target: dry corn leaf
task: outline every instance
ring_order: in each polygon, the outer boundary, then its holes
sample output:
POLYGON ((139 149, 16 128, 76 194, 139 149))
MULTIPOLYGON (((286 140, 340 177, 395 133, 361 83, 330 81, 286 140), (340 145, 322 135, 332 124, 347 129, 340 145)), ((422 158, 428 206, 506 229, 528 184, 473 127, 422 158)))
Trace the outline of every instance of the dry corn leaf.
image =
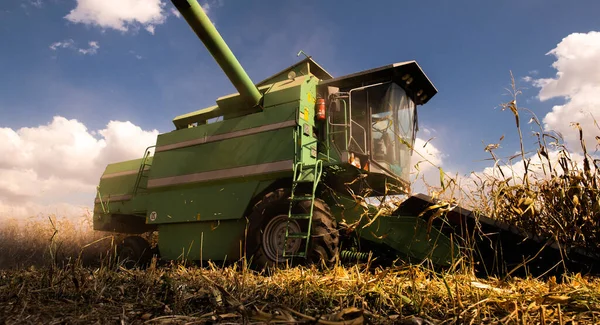
POLYGON ((564 295, 550 295, 545 298, 548 300, 549 300, 553 303, 558 303, 563 304, 569 302, 571 299, 571 297, 564 295))

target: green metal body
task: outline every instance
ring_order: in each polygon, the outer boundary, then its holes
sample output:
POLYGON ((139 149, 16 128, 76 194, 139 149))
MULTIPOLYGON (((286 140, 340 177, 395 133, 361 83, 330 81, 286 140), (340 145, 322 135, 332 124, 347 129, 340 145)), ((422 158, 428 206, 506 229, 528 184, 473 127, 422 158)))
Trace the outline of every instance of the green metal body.
MULTIPOLYGON (((94 208, 94 228, 100 230, 127 233, 158 231, 160 256, 166 259, 236 260, 244 255, 246 218, 255 204, 268 192, 281 187, 293 189, 291 197, 308 195, 308 199, 322 198, 329 205, 338 221, 367 223, 363 208, 351 198, 348 188, 358 192, 361 183, 367 183, 375 195, 405 194, 409 189, 405 171, 410 165, 383 168, 373 157, 373 134, 366 123, 360 127, 354 118, 369 107, 350 106, 353 98, 338 98, 354 88, 385 82, 400 85, 416 105, 423 104, 437 92, 414 60, 335 79, 309 57, 254 85, 195 0, 173 0, 174 4, 240 92, 219 98, 214 106, 176 117, 173 121, 176 130, 158 135, 152 156, 145 154, 142 158, 108 165, 100 180, 94 208), (326 98, 328 111, 335 102, 338 108, 336 115, 343 123, 315 119, 317 98, 326 98), (362 168, 354 167, 348 160, 352 153, 361 156, 362 168), (309 193, 296 193, 296 185, 303 182, 311 184, 309 193), (358 151, 353 151, 353 131, 358 135, 354 139, 365 137, 358 151), (345 185, 360 177, 361 181, 350 186, 345 185)), ((429 258, 437 264, 449 264, 456 255, 448 238, 436 231, 430 231, 417 216, 381 216, 367 228, 358 227, 357 234, 364 240, 388 247, 399 255, 419 259, 429 258)), ((310 232, 286 233, 286 237, 309 238, 310 232)), ((306 217, 289 213, 290 219, 306 217)))

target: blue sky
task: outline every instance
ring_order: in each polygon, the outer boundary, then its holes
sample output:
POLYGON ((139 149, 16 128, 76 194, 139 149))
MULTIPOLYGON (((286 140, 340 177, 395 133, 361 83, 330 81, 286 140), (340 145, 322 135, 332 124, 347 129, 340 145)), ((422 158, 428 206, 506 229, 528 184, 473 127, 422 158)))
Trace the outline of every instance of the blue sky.
MULTIPOLYGON (((600 30, 600 1, 594 0, 572 2, 541 0, 515 1, 370 1, 254 1, 211 0, 199 2, 208 6, 209 15, 252 79, 256 82, 296 62, 298 50, 304 50, 334 76, 338 76, 395 62, 417 60, 439 90, 438 94, 420 110, 421 128, 433 130, 431 134, 421 134, 423 138, 436 137, 431 143, 443 153, 445 169, 466 173, 489 164, 483 143, 497 142, 499 136, 506 135, 500 154, 509 154, 518 149, 513 115, 499 110, 499 104, 510 99, 506 92, 512 70, 520 86, 527 87, 519 102, 534 111, 541 118, 565 100, 561 97, 541 102, 536 97, 541 90, 521 78, 554 78, 557 72, 551 65, 557 58, 546 54, 570 34, 600 30)), ((185 22, 171 14, 171 2, 165 2, 161 22, 155 22, 153 35, 134 21, 126 31, 85 23, 71 21, 65 18, 79 3, 75 0, 16 0, 0 2, 0 72, 0 128, 18 129, 49 124, 54 116, 76 119, 90 130, 103 130, 110 120, 129 121, 145 130, 171 131, 171 119, 180 114, 213 105, 216 98, 235 91, 210 55, 185 22), (57 41, 64 45, 51 48, 57 41), (85 55, 79 49, 91 51, 85 55)), ((94 0, 79 0, 80 5, 94 0)))

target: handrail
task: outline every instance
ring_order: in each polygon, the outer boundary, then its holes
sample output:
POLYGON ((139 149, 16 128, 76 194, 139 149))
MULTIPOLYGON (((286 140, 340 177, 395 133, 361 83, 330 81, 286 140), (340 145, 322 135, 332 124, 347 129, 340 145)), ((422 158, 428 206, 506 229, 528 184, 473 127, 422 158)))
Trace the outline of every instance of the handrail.
MULTIPOLYGON (((353 123, 355 124, 363 130, 363 143, 365 147, 365 149, 361 148, 360 144, 355 140, 354 141, 362 151, 363 154, 367 154, 366 148, 367 144, 366 129, 359 124, 353 120, 351 118, 351 123, 353 123)), ((350 140, 353 140, 354 138, 351 134, 351 138, 350 140)), ((348 146, 348 147, 350 146, 350 142, 349 140, 348 146)))
POLYGON ((150 148, 152 148, 156 146, 157 145, 153 145, 146 148, 144 156, 140 165, 134 186, 132 195, 136 195, 141 181, 142 176, 146 166, 151 165, 146 163, 150 154, 150 148))
MULTIPOLYGON (((344 120, 345 124, 341 124, 333 123, 331 121, 331 115, 329 115, 327 120, 328 124, 328 125, 335 126, 340 126, 344 127, 344 142, 345 148, 341 148, 342 150, 340 150, 339 146, 334 141, 334 146, 340 155, 342 151, 346 151, 348 150, 347 146, 348 138, 348 130, 350 129, 350 125, 348 123, 348 107, 346 102, 343 98, 339 97, 338 98, 340 99, 344 106, 343 111, 344 109, 344 120)), ((328 142, 331 142, 333 140, 333 136, 331 135, 339 133, 341 131, 335 131, 329 132, 329 128, 328 130, 328 142)), ((334 95, 331 96, 335 96, 335 93, 334 95)))
POLYGON ((105 206, 102 200, 102 196, 100 192, 100 186, 97 186, 97 190, 98 198, 99 199, 102 210, 105 214, 108 214, 109 212, 105 206))
MULTIPOLYGON (((352 118, 352 92, 355 91, 360 91, 369 88, 382 85, 385 84, 392 83, 389 81, 384 81, 386 82, 381 82, 374 84, 360 87, 352 89, 351 90, 346 93, 348 93, 349 101, 350 121, 353 122, 359 126, 363 129, 363 135, 364 141, 363 143, 365 148, 367 148, 366 133, 366 129, 359 124, 355 122, 352 118)), ((349 146, 353 138, 352 132, 352 128, 350 125, 350 135, 351 139, 347 141, 349 146)), ((357 144, 361 150, 362 150, 362 149, 360 145, 356 140, 354 140, 357 144)), ((361 153, 365 154, 369 153, 365 150, 361 153)))

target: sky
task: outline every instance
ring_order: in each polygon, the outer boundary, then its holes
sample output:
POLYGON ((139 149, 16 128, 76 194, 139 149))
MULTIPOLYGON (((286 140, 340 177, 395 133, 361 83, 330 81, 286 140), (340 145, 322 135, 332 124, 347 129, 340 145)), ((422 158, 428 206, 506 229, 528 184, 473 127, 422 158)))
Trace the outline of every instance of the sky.
MULTIPOLYGON (((302 59, 296 55, 302 49, 335 77, 396 62, 416 60, 440 92, 424 106, 419 107, 420 132, 416 150, 434 164, 420 164, 419 172, 433 182, 440 177, 437 167, 461 176, 491 168, 485 146, 504 137, 496 153, 501 157, 513 155, 519 148, 513 113, 501 110, 501 104, 510 101, 511 71, 521 92, 517 104, 535 113, 545 131, 560 131, 567 144, 577 150, 578 134, 569 123, 578 121, 584 128, 587 144, 594 148, 599 130, 591 117, 600 115, 600 1, 517 0, 495 1, 371 1, 367 6, 364 1, 266 1, 200 0, 203 7, 253 81, 259 81, 302 59)), ((213 105, 217 97, 236 92, 217 64, 168 0, 13 0, 0 3, 0 216, 24 216, 49 214, 77 215, 91 208, 96 186, 106 164, 141 157, 146 147, 154 144, 157 134, 172 131, 173 117, 213 105)), ((530 132, 538 127, 529 122, 529 111, 522 111, 524 142, 528 149, 536 145, 530 132)), ((413 164, 423 159, 416 154, 413 164)))

